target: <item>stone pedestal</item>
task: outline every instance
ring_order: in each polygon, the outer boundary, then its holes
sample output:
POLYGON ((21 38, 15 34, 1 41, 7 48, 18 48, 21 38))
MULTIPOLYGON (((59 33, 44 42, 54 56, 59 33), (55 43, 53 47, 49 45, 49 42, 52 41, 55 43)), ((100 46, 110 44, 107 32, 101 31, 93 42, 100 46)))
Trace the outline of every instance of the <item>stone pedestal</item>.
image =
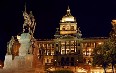
POLYGON ((31 48, 31 35, 28 33, 22 33, 20 37, 20 39, 18 39, 20 44, 21 44, 20 48, 19 49, 19 56, 25 56, 27 53, 28 55, 28 53, 31 48))
POLYGON ((31 54, 27 54, 25 57, 25 64, 26 68, 33 68, 33 65, 32 67, 33 63, 33 55, 31 54))
POLYGON ((5 58, 4 67, 5 71, 11 71, 6 73, 35 73, 35 68, 33 68, 33 60, 34 60, 33 56, 31 48, 32 49, 31 35, 28 33, 22 33, 19 39, 18 38, 20 45, 21 43, 19 50, 19 56, 15 56, 13 60, 12 59, 12 55, 6 55, 5 58))
POLYGON ((3 69, 11 69, 12 67, 12 55, 6 55, 5 58, 4 65, 3 69))
POLYGON ((24 73, 22 72, 29 73, 27 72, 31 73, 34 73, 34 68, 32 67, 33 59, 33 55, 32 54, 28 54, 25 56, 16 56, 13 62, 14 63, 13 66, 15 69, 15 73, 24 73))
POLYGON ((23 56, 16 56, 13 61, 13 67, 17 69, 24 69, 25 67, 25 57, 23 56))

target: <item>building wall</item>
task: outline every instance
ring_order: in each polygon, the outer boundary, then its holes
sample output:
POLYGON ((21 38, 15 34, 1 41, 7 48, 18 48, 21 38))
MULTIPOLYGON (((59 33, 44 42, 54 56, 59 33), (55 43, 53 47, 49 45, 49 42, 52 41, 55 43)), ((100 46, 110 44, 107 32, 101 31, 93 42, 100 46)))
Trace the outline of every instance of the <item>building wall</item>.
POLYGON ((104 43, 107 38, 102 37, 104 38, 102 38, 98 37, 100 38, 84 38, 80 40, 82 41, 75 39, 69 39, 55 40, 57 39, 51 40, 38 40, 38 43, 39 49, 42 48, 44 49, 44 58, 43 62, 45 66, 46 65, 54 66, 56 63, 58 67, 59 66, 63 65, 62 61, 64 61, 64 63, 66 63, 68 59, 70 63, 68 64, 68 63, 64 65, 72 65, 71 64, 71 62, 74 62, 74 65, 77 65, 77 61, 78 63, 82 63, 82 62, 87 64, 91 64, 93 56, 93 51, 95 47, 104 43), (81 50, 82 52, 83 57, 81 57, 81 50), (71 60, 71 58, 74 58, 74 61, 71 60))
POLYGON ((83 55, 84 59, 83 59, 86 64, 91 64, 91 63, 93 59, 93 50, 99 45, 105 44, 104 43, 107 39, 107 37, 97 37, 95 38, 84 38, 81 44, 83 52, 83 55))
MULTIPOLYGON (((44 53, 43 54, 43 65, 47 66, 50 67, 48 66, 53 66, 53 62, 54 50, 55 49, 54 46, 54 41, 52 40, 38 40, 38 47, 39 51, 41 51, 42 48, 44 53)), ((39 54, 38 57, 40 56, 39 54)), ((40 53, 40 52, 39 52, 39 53, 40 53)))

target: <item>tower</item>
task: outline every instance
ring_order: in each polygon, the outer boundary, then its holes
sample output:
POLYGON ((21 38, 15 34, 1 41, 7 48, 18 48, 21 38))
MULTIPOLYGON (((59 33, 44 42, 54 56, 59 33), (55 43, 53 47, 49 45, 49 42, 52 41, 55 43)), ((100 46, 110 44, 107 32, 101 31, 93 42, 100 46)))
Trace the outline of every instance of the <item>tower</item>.
POLYGON ((79 28, 77 28, 77 24, 76 19, 73 15, 72 17, 71 11, 69 7, 69 5, 66 12, 66 13, 62 18, 62 20, 61 18, 59 25, 60 23, 60 27, 59 32, 57 28, 57 30, 55 36, 54 34, 55 38, 56 38, 68 35, 69 36, 80 38, 82 36, 81 32, 79 28))
POLYGON ((82 36, 81 32, 79 28, 77 28, 77 24, 76 19, 73 15, 72 17, 71 11, 69 7, 69 5, 66 12, 66 13, 62 18, 62 20, 61 18, 59 25, 60 23, 59 31, 57 27, 57 30, 54 36, 55 36, 55 40, 54 38, 55 44, 55 49, 56 47, 55 52, 54 60, 55 58, 54 62, 57 62, 57 65, 64 66, 75 66, 77 62, 78 60, 78 62, 82 62, 82 53, 81 53, 82 51, 80 43, 82 39, 81 36, 82 36))
POLYGON ((60 19, 60 34, 63 35, 71 35, 72 34, 73 35, 77 33, 77 25, 76 20, 71 14, 69 6, 68 7, 67 12, 65 16, 64 15, 61 21, 60 19))

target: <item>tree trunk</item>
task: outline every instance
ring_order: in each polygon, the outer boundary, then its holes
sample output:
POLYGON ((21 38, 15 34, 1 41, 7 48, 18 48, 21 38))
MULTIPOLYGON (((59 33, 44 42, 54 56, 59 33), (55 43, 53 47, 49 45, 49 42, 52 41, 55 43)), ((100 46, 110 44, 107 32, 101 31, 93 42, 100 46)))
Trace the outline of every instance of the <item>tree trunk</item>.
POLYGON ((104 69, 104 73, 106 73, 106 68, 102 68, 104 69))
POLYGON ((112 73, 114 73, 114 65, 112 63, 112 73))

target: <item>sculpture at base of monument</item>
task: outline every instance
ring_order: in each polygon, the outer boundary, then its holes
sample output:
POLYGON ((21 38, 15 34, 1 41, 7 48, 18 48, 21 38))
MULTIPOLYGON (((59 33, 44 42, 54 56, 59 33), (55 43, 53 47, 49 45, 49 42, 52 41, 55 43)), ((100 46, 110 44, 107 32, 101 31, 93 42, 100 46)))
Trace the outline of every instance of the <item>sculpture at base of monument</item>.
POLYGON ((13 35, 11 39, 7 44, 7 54, 10 55, 12 54, 12 50, 14 41, 15 41, 13 35))

